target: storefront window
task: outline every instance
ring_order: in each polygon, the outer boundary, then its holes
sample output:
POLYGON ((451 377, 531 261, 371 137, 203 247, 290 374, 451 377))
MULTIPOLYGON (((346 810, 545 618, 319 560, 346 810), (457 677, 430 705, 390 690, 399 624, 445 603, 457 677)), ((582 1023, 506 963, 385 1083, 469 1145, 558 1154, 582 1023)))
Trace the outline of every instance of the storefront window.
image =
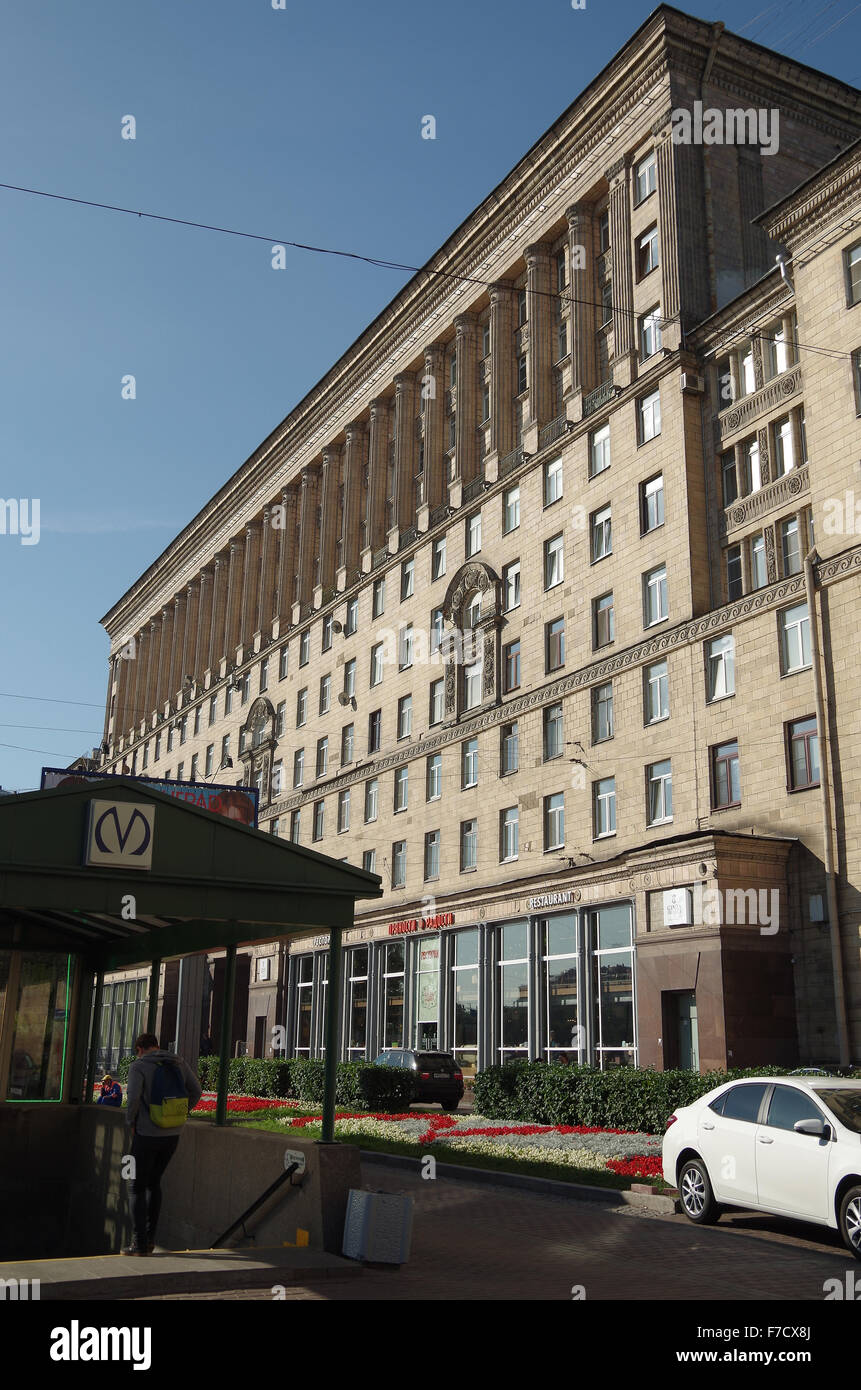
POLYGON ((319 1057, 325 1057, 326 1049, 326 1015, 328 984, 328 973, 329 955, 328 951, 323 951, 320 957, 320 972, 319 1033, 320 1039, 318 1053, 319 1057))
POLYGON ((562 914, 541 922, 545 983, 546 1011, 546 1061, 567 1064, 583 1062, 584 1042, 579 1017, 578 940, 577 918, 575 914, 562 914))
POLYGON ((389 943, 385 948, 384 973, 384 1013, 383 1046, 387 1048, 402 1048, 404 1039, 403 1031, 404 1017, 404 942, 389 943))
POLYGON ((601 1069, 636 1064, 632 931, 631 910, 627 904, 599 909, 591 914, 596 1014, 596 1050, 601 1069))
POLYGON ((365 1054, 367 1031, 368 957, 367 947, 350 951, 348 968, 349 974, 348 1060, 361 1060, 365 1054))
POLYGON ((417 978, 417 1047, 421 1050, 437 1050, 439 1045, 439 993, 440 941, 439 935, 421 939, 418 943, 417 978))
POLYGON ((524 1059, 528 1056, 529 1037, 528 1016, 529 977, 528 952, 528 924, 525 920, 502 925, 499 929, 500 955, 499 971, 500 1019, 500 1053, 502 1062, 524 1059))
POLYGON ((106 984, 103 995, 97 1066, 103 1070, 114 1071, 122 1058, 133 1056, 133 1040, 143 1031, 146 1021, 148 984, 145 979, 116 981, 106 984))
POLYGON ((302 1055, 310 1057, 312 1040, 313 998, 313 956, 309 954, 297 957, 297 1007, 295 1041, 294 1050, 296 1055, 302 1055))
POLYGON ((71 966, 71 955, 47 954, 23 954, 21 961, 21 975, 15 1014, 11 1064, 7 1094, 8 1100, 43 1101, 60 1101, 65 1070, 71 966))
POLYGON ((479 979, 478 963, 479 933, 477 929, 455 933, 454 962, 452 969, 454 1005, 454 1053, 466 1078, 475 1075, 477 1064, 479 979))

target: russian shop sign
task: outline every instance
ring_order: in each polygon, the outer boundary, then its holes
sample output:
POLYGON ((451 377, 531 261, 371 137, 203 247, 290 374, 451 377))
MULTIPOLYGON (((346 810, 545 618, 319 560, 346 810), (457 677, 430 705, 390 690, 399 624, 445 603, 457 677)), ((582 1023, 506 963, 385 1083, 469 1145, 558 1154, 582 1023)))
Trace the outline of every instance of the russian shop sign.
POLYGON ((89 815, 84 863, 88 866, 144 870, 151 870, 154 832, 155 807, 147 803, 138 805, 130 802, 95 799, 89 803, 89 815))
POLYGON ((147 778, 129 774, 83 773, 66 769, 42 768, 41 790, 71 785, 104 782, 109 783, 121 775, 190 804, 256 829, 258 821, 259 790, 252 786, 233 787, 224 785, 147 778))
POLYGON ((455 919, 453 911, 419 919, 407 919, 388 924, 388 935, 407 934, 421 930, 434 931, 444 927, 453 926, 455 919))

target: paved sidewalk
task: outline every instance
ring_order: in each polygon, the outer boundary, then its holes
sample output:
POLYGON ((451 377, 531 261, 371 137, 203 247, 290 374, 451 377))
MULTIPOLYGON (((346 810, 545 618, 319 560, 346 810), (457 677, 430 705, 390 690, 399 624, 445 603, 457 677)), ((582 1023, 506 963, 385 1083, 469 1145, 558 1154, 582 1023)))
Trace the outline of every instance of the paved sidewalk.
MULTIPOLYGON (((695 1228, 683 1217, 657 1217, 622 1208, 608 1208, 568 1199, 543 1196, 461 1180, 425 1180, 402 1170, 374 1164, 363 1170, 367 1189, 410 1193, 416 1202, 411 1259, 400 1271, 366 1267, 363 1278, 354 1281, 328 1280, 324 1287, 287 1289, 287 1299, 308 1301, 571 1300, 573 1286, 582 1285, 587 1300, 822 1300, 824 1280, 859 1268, 828 1231, 737 1214, 726 1228, 695 1228), (768 1233, 768 1239, 750 1234, 750 1226, 768 1233)), ((260 1291, 222 1291, 218 1298, 266 1298, 260 1291)))

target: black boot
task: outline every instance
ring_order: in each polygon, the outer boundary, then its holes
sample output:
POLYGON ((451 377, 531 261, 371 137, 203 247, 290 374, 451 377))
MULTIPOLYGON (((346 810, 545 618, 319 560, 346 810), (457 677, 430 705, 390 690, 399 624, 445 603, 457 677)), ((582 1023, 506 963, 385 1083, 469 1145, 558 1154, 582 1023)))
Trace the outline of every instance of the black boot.
POLYGON ((125 1256, 145 1256, 151 1254, 151 1249, 146 1242, 140 1243, 136 1235, 129 1246, 123 1247, 121 1253, 125 1256))

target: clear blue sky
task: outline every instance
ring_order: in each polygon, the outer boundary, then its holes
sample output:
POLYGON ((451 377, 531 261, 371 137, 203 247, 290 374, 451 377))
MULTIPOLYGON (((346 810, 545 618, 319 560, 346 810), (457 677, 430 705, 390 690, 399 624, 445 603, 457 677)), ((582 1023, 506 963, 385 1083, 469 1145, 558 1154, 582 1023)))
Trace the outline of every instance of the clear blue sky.
MULTIPOLYGON (((650 0, 588 0, 584 11, 563 0, 439 0, 431 7, 399 0, 288 2, 286 11, 274 11, 270 0, 77 0, 7 0, 0 10, 0 181, 421 265, 656 8, 650 0), (420 139, 420 119, 436 116, 437 140, 420 139), (125 115, 136 117, 136 140, 120 138, 125 115)), ((407 275, 294 250, 283 273, 270 269, 270 246, 0 190, 0 497, 40 498, 42 536, 37 546, 0 534, 0 782, 6 789, 35 787, 42 764, 63 763, 101 741, 108 641, 97 621, 402 286, 407 275), (121 399, 121 377, 135 375, 137 399, 121 399)), ((861 7, 853 0, 712 0, 710 6, 680 5, 850 82, 860 77, 861 7)))

